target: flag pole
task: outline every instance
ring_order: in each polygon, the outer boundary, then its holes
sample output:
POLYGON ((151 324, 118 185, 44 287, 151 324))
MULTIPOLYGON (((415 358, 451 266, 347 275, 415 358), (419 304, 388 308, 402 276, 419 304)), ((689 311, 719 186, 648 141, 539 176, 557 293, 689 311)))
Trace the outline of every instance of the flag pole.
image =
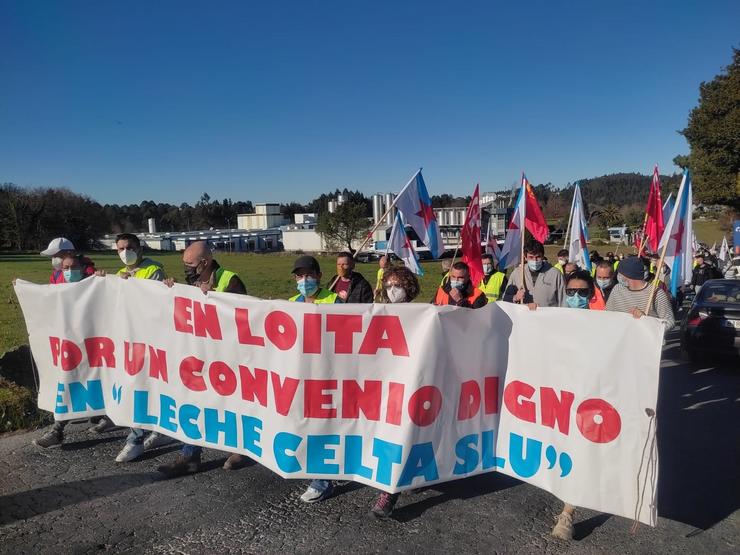
POLYGON ((651 308, 652 308, 653 302, 656 292, 657 286, 660 280, 660 274, 662 271, 669 241, 670 240, 666 240, 662 250, 660 259, 656 268, 656 277, 652 280, 651 289, 648 299, 646 308, 644 314, 648 315, 651 308))
POLYGON ((419 169, 395 197, 392 203, 388 207, 383 215, 379 219, 367 234, 365 239, 358 249, 354 252, 353 259, 365 247, 387 216, 395 206, 399 197, 400 197, 403 192, 411 183, 422 170, 421 166, 419 169))

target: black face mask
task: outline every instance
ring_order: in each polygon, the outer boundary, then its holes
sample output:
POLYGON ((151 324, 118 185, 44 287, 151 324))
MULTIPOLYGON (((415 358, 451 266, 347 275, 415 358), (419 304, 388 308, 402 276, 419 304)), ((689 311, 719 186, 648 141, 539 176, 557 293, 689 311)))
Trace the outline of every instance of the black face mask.
POLYGON ((195 267, 184 265, 184 269, 185 279, 188 284, 191 285, 195 284, 198 280, 200 276, 201 272, 198 272, 198 268, 199 265, 195 267))

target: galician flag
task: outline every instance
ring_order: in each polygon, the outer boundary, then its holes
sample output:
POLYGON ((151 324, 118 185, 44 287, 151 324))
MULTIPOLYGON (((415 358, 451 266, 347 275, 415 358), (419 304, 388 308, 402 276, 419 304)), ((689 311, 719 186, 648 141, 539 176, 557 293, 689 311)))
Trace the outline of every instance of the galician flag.
POLYGON ((693 211, 692 205, 693 199, 690 172, 685 170, 677 196, 675 205, 659 244, 659 249, 665 248, 664 263, 671 269, 670 276, 671 280, 670 285, 671 294, 675 297, 679 287, 690 281, 693 267, 693 250, 692 239, 694 235, 692 223, 693 211))
POLYGON ((417 275, 423 275, 423 270, 420 265, 418 257, 409 240, 399 213, 397 211, 394 223, 388 243, 388 249, 398 256, 404 263, 407 268, 417 275))
POLYGON ((664 222, 668 222, 669 219, 674 207, 673 193, 670 193, 668 197, 663 205, 663 218, 664 222))
POLYGON ((581 268, 591 271, 591 263, 587 245, 588 237, 588 233, 580 187, 580 182, 575 184, 573 204, 570 241, 568 249, 569 251, 569 260, 576 263, 581 268))
POLYGON ((522 183, 520 188, 506 235, 504 244, 501 250, 501 256, 499 260, 499 271, 503 271, 508 268, 516 265, 520 263, 523 236, 525 228, 527 203, 526 200, 526 180, 522 178, 522 183))
POLYGON ((423 244, 429 248, 433 257, 437 258, 444 253, 444 246, 441 234, 420 169, 399 193, 396 202, 396 207, 403 215, 404 221, 411 226, 423 244))

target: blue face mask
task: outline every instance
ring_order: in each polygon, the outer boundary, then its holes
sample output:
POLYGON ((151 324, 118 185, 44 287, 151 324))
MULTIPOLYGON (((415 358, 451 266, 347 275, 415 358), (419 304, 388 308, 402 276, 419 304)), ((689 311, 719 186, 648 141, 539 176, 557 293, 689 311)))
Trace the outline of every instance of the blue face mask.
POLYGON ((318 290, 318 280, 314 278, 310 277, 305 277, 296 282, 297 289, 301 295, 306 296, 310 296, 318 290))
POLYGON ((588 298, 586 298, 577 293, 571 296, 566 295, 565 299, 566 301, 566 305, 570 308, 576 308, 583 309, 588 307, 588 298))
POLYGON ((626 278, 623 277, 622 274, 618 274, 617 279, 618 283, 623 286, 627 287, 627 282, 626 278))
POLYGON ((82 274, 81 270, 77 269, 67 269, 63 271, 63 275, 66 282, 79 282, 82 278, 82 274))
POLYGON ((611 285, 612 281, 609 279, 601 279, 597 278, 596 281, 597 284, 600 289, 604 289, 609 287, 611 285))
POLYGON ((532 271, 538 271, 542 268, 543 262, 542 260, 528 260, 527 262, 528 268, 532 271))
POLYGON ((452 280, 451 278, 450 283, 450 287, 456 289, 461 290, 464 288, 465 282, 464 280, 452 280))

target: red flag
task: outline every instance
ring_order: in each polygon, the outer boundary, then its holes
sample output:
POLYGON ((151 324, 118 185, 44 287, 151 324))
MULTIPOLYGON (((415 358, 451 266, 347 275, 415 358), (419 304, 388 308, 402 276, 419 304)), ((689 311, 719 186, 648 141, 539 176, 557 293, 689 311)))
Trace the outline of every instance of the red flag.
POLYGON ((549 233, 549 229, 545 218, 541 210, 531 185, 523 174, 523 179, 526 184, 526 217, 525 224, 527 229, 537 241, 544 243, 549 233))
POLYGON ((479 196, 479 187, 477 184, 474 193, 467 209, 464 224, 461 233, 461 239, 463 255, 461 259, 468 265, 470 273, 470 278, 473 285, 477 286, 483 278, 483 273, 481 253, 481 235, 480 228, 481 224, 479 196))
POLYGON ((644 233, 649 244, 652 253, 658 252, 658 245, 663 233, 665 227, 662 204, 659 175, 658 166, 655 165, 646 211, 646 215, 644 233))

